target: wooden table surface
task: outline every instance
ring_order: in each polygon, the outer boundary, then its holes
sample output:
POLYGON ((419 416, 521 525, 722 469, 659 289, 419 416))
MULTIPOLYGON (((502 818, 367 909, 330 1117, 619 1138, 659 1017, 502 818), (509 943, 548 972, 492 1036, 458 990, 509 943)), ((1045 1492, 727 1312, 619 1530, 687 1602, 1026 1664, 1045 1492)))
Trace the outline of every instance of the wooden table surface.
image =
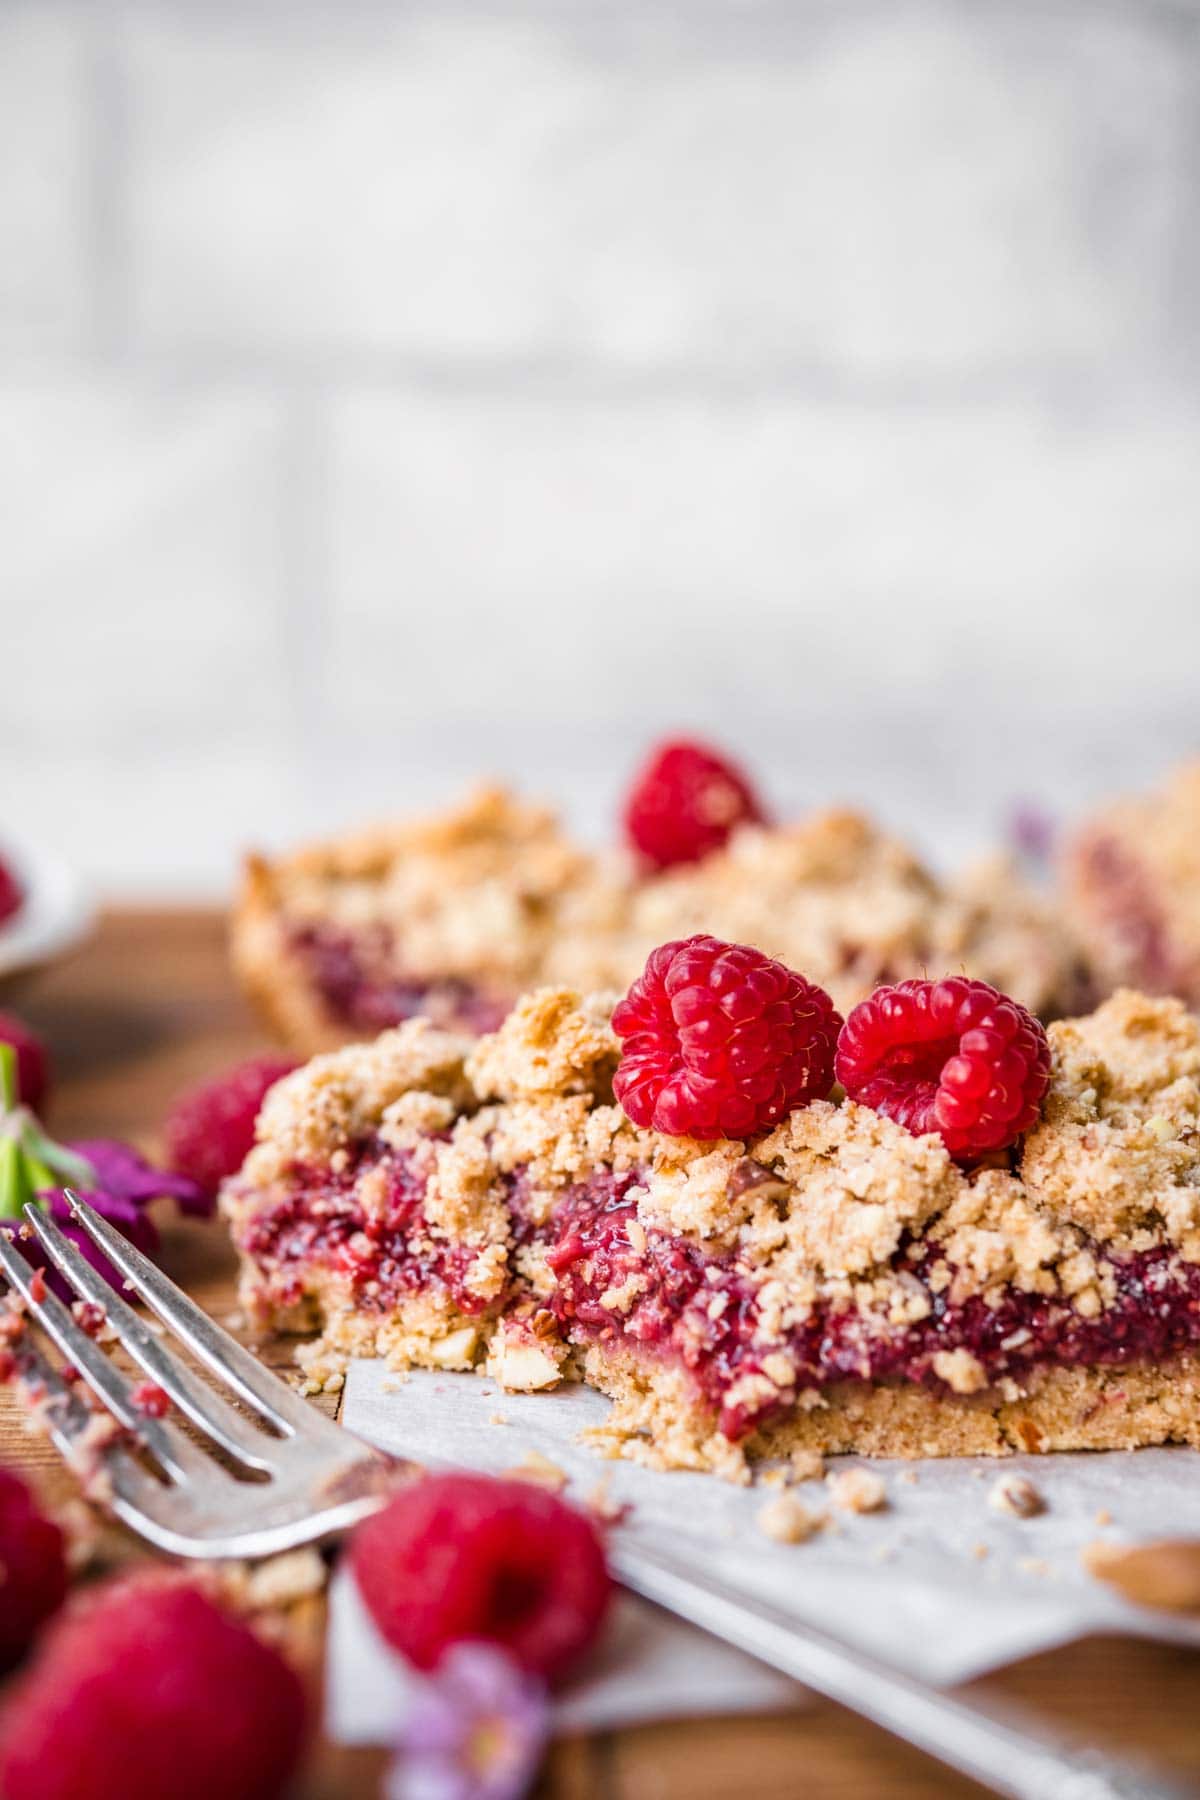
MULTIPOLYGON (((52 1045, 58 1077, 48 1119, 60 1136, 125 1135, 151 1149, 167 1104, 180 1088, 264 1046, 261 1032, 233 987, 225 964, 222 917, 213 910, 120 910, 106 915, 89 946, 3 1003, 19 1009, 52 1045)), ((600 1733, 555 1747, 538 1793, 561 1800, 747 1800, 797 1795, 862 1800, 915 1800, 916 1796, 968 1797, 980 1791, 833 1706, 809 1702, 784 1715, 751 1720, 711 1719, 600 1733)), ((1116 1638, 1096 1639, 1041 1655, 964 1690, 982 1700, 1020 1701, 1068 1736, 1144 1757, 1200 1794, 1200 1655, 1191 1651, 1116 1638)), ((169 1271, 220 1316, 232 1308, 232 1258, 218 1226, 172 1226, 166 1231, 164 1259, 169 1271)), ((302 1800, 359 1800, 378 1792, 381 1758, 318 1743, 301 1787, 302 1800)), ((23 1468, 55 1501, 71 1493, 71 1485, 45 1440, 27 1435, 10 1396, 0 1396, 0 1460, 23 1468)), ((319 1605, 300 1620, 296 1640, 317 1666, 321 1621, 319 1605)), ((291 1347, 282 1342, 262 1347, 271 1362, 286 1367, 291 1347)))

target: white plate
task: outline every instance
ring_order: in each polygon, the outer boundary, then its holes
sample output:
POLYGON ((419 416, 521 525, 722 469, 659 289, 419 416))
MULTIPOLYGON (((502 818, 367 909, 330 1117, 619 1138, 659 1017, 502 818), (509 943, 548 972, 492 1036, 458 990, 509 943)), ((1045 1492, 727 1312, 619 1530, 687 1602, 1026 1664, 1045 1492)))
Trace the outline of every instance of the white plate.
POLYGON ((25 894, 21 909, 0 924, 0 987, 5 987, 64 953, 88 934, 95 917, 95 906, 80 875, 56 854, 25 839, 6 834, 0 840, 0 857, 13 871, 25 894))

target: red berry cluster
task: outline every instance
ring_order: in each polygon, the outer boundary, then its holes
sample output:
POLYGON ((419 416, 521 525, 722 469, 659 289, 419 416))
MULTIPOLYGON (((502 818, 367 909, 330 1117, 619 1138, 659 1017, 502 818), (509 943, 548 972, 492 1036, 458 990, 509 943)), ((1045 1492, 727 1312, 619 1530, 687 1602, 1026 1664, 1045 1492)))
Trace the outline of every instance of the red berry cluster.
POLYGON ((757 950, 701 935, 659 947, 612 1016, 623 1048, 613 1090, 633 1123, 674 1136, 743 1138, 769 1128, 794 1108, 828 1095, 836 1075, 849 1096, 918 1133, 937 1132, 955 1159, 968 1164, 1011 1144, 1035 1122, 1049 1078, 1050 1051, 1043 1027, 1027 1010, 986 983, 955 976, 941 981, 913 980, 878 989, 843 1023, 826 992, 757 950))

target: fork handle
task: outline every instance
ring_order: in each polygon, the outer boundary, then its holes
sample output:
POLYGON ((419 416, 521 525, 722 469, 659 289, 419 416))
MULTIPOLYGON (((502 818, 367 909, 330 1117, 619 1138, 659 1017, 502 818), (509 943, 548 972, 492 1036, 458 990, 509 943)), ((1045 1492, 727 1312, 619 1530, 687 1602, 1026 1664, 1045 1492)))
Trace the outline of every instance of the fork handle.
POLYGON ((1018 1800, 1181 1800, 1181 1792, 1095 1751, 1076 1750, 1047 1741, 1014 1712, 1004 1718, 976 1709, 917 1681, 815 1627, 800 1624, 765 1601, 748 1599, 709 1575, 635 1539, 619 1536, 610 1548, 610 1561, 623 1586, 781 1671, 997 1793, 1018 1800))

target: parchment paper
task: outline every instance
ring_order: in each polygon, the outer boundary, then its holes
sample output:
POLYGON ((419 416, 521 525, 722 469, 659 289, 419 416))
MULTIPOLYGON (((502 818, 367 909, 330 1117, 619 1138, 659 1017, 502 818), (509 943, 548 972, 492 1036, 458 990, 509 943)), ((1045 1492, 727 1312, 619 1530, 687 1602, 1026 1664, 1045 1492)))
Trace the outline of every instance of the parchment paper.
MULTIPOLYGON (((568 1495, 582 1501, 603 1477, 611 1495, 632 1508, 620 1529, 670 1546, 749 1594, 756 1592, 935 1684, 952 1684, 1063 1641, 1111 1630, 1200 1644, 1200 1622, 1133 1607, 1099 1584, 1080 1565, 1081 1549, 1097 1539, 1139 1541, 1160 1536, 1200 1536, 1200 1454, 1184 1449, 918 1462, 871 1462, 888 1484, 888 1510, 859 1516, 833 1510, 822 1482, 803 1483, 791 1490, 806 1506, 830 1512, 831 1527, 801 1545, 779 1545, 760 1532, 757 1517, 776 1490, 737 1487, 707 1475, 655 1472, 603 1457, 576 1442, 580 1430, 603 1419, 609 1402, 584 1386, 531 1396, 505 1394, 480 1376, 416 1373, 401 1383, 378 1362, 359 1361, 349 1369, 342 1419, 348 1428, 394 1454, 500 1472, 537 1450, 569 1474, 568 1495), (1025 1521, 996 1513, 987 1495, 1001 1473, 1028 1474, 1048 1503, 1045 1513, 1025 1521)), ((688 1714, 775 1709, 804 1700, 795 1685, 640 1602, 625 1598, 593 1664, 558 1704, 561 1728, 610 1725, 688 1714)), ((411 1687, 403 1665, 374 1634, 347 1575, 335 1581, 329 1652, 329 1730, 340 1742, 390 1741, 411 1687)), ((852 1466, 856 1459, 839 1458, 830 1469, 852 1466)))

